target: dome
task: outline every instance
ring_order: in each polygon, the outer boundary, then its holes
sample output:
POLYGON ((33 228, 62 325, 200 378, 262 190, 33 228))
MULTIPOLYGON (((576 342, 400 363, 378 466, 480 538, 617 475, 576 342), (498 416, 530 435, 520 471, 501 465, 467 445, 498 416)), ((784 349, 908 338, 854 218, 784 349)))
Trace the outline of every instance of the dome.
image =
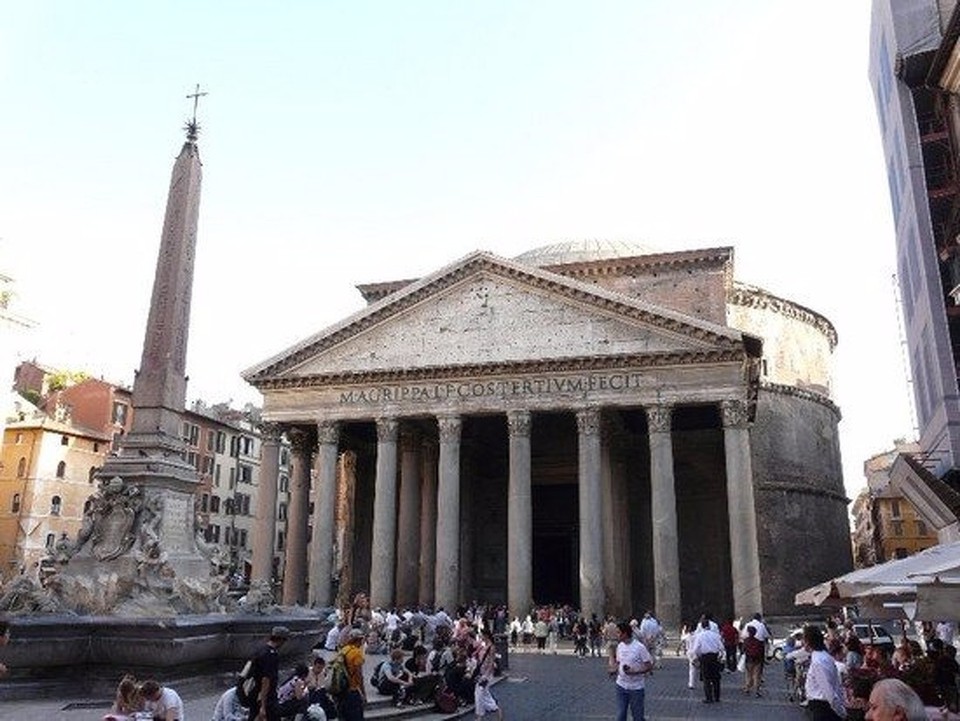
POLYGON ((648 255, 659 251, 639 243, 622 240, 588 239, 581 239, 548 244, 525 252, 513 258, 517 262, 538 267, 569 264, 607 259, 648 255))

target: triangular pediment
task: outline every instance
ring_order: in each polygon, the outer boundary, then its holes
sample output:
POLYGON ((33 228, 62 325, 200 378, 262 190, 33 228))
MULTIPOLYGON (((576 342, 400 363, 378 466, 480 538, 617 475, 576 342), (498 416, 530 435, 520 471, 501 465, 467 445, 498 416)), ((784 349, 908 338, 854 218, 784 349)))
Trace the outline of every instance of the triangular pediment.
POLYGON ((253 383, 276 379, 492 364, 497 365, 582 358, 640 356, 728 351, 741 347, 739 332, 543 270, 535 269, 480 252, 469 256, 386 297, 358 313, 243 373, 253 383))

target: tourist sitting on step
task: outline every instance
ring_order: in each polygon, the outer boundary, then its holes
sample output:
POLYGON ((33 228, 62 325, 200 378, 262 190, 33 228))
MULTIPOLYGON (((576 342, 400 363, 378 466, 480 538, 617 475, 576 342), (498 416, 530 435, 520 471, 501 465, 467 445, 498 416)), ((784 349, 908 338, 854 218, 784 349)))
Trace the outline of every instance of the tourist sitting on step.
POLYGON ((461 704, 472 704, 474 699, 474 683, 471 666, 468 662, 470 658, 467 651, 461 646, 457 646, 454 650, 454 660, 444 674, 444 686, 455 694, 461 704))
POLYGON ((377 690, 383 695, 391 695, 395 704, 401 704, 405 702, 408 689, 413 686, 413 677, 403 666, 404 654, 403 649, 394 649, 390 654, 389 660, 383 663, 378 675, 377 690))
POLYGON ((135 713, 144 710, 144 702, 137 679, 129 673, 121 678, 116 691, 115 699, 110 712, 104 716, 104 721, 125 721, 133 717, 135 713))
POLYGON ((432 703, 442 679, 440 674, 429 669, 427 663, 428 652, 426 646, 419 645, 414 648, 412 655, 404 664, 405 669, 410 673, 413 679, 413 685, 408 688, 405 699, 407 703, 432 703))
POLYGON ((277 692, 279 707, 278 713, 281 719, 293 719, 299 714, 305 714, 309 703, 309 690, 307 684, 309 669, 306 664, 298 664, 290 677, 280 685, 277 692))
POLYGON ((185 721, 183 702, 177 692, 171 688, 163 686, 154 680, 146 680, 139 687, 144 700, 144 710, 151 712, 155 721, 185 721))
POLYGON ((327 689, 328 677, 325 660, 319 652, 315 652, 307 679, 308 696, 309 706, 320 705, 324 711, 327 719, 334 719, 337 715, 336 706, 327 689))

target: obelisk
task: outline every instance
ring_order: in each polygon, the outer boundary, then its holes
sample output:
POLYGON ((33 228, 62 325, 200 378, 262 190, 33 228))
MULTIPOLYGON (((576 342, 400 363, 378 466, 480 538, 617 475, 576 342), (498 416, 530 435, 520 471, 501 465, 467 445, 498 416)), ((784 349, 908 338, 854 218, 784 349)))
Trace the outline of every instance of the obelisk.
POLYGON ((98 497, 99 511, 90 523, 89 538, 78 537, 76 557, 70 560, 71 567, 86 557, 94 561, 111 562, 121 575, 153 566, 165 577, 209 578, 209 562, 199 553, 195 537, 194 493, 199 480, 197 470, 184 459, 185 447, 180 431, 186 396, 186 358, 202 173, 197 141, 196 100, 202 95, 197 88, 194 98, 194 117, 186 124, 187 137, 175 161, 171 178, 140 365, 136 373, 132 395, 133 421, 130 432, 121 439, 119 454, 109 457, 97 475, 103 489, 98 497), (104 541, 105 533, 115 536, 104 541))

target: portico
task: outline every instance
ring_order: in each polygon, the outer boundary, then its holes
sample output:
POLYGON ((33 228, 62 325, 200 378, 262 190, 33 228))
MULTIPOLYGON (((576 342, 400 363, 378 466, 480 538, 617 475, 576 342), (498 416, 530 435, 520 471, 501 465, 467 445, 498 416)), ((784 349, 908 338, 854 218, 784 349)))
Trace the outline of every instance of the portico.
MULTIPOLYGON (((332 562, 336 534, 332 514, 338 455, 349 450, 357 455, 351 569, 354 587, 368 589, 374 606, 434 602, 450 609, 468 597, 508 603, 513 613, 524 613, 533 602, 569 601, 588 613, 625 613, 653 604, 664 622, 679 623, 681 612, 705 604, 724 604, 745 615, 761 607, 748 432, 755 355, 739 332, 479 252, 400 291, 245 374, 265 395, 264 416, 296 436, 316 439, 301 457, 313 459, 313 523, 305 595, 314 604, 333 603, 332 562), (684 511, 677 496, 690 499, 684 511)), ((303 568, 301 534, 289 529, 286 571, 303 568)), ((299 600, 299 582, 285 578, 284 600, 299 600)), ((305 519, 291 497, 290 523, 307 524, 305 519)))

